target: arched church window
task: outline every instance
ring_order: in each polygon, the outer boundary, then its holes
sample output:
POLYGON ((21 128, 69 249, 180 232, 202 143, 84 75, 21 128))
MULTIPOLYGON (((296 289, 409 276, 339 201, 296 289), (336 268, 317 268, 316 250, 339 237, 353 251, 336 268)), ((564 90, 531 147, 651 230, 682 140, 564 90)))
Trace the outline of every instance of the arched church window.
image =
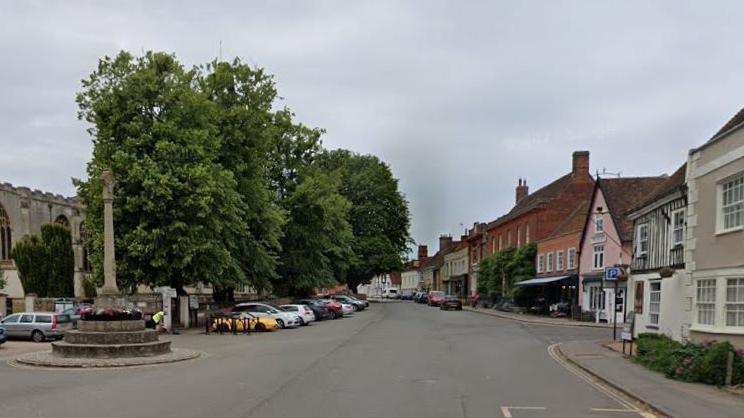
POLYGON ((69 228, 71 226, 70 225, 69 221, 65 215, 60 215, 56 218, 55 223, 56 223, 64 226, 69 228))
POLYGON ((0 261, 8 260, 10 259, 11 245, 11 234, 10 219, 2 205, 0 205, 0 261))

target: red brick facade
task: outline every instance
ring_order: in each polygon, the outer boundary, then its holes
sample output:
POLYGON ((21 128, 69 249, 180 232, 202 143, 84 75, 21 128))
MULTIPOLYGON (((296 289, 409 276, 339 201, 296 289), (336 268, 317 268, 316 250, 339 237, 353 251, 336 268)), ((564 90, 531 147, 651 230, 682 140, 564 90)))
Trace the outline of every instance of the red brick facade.
POLYGON ((573 152, 572 168, 571 172, 537 191, 524 197, 522 191, 527 192, 527 184, 520 179, 517 196, 520 199, 508 214, 488 224, 487 233, 487 254, 492 254, 499 250, 512 246, 520 247, 530 242, 544 240, 549 237, 575 213, 578 207, 587 204, 591 197, 594 185, 594 181, 589 172, 589 152, 573 152))

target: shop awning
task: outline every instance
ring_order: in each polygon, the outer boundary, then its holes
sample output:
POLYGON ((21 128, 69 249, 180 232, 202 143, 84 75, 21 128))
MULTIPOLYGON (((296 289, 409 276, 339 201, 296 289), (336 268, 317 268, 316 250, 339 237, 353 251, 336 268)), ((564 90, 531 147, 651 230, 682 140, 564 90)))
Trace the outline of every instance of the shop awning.
POLYGON ((535 278, 515 283, 515 286, 522 286, 526 287, 533 286, 539 286, 556 282, 567 279, 573 276, 554 276, 552 277, 545 277, 535 278))

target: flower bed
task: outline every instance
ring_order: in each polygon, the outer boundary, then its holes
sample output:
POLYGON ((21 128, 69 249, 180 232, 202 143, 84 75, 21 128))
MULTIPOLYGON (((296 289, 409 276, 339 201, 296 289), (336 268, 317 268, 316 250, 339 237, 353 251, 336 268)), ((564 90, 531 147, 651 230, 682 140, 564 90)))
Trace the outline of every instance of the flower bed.
POLYGON ((142 312, 135 310, 105 309, 89 309, 82 312, 80 319, 84 321, 118 321, 141 320, 143 317, 142 312))
POLYGON ((680 343, 664 335, 647 333, 639 335, 637 342, 637 355, 634 360, 650 369, 663 373, 668 377, 673 379, 690 382, 698 382, 723 386, 725 382, 728 353, 734 353, 732 384, 744 384, 744 350, 736 350, 732 344, 728 342, 707 341, 702 344, 680 343))

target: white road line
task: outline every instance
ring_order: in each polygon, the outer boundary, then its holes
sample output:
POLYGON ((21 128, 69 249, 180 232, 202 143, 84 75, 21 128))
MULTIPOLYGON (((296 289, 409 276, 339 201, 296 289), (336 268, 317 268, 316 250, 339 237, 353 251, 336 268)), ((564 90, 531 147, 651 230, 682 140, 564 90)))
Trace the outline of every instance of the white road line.
POLYGON ((593 376, 575 366, 564 361, 556 352, 558 344, 554 344, 548 347, 549 355, 556 361, 569 371, 590 385, 608 396, 620 404, 621 406, 625 407, 624 411, 637 413, 645 418, 656 418, 655 415, 647 412, 641 411, 634 405, 596 380, 593 376))
POLYGON ((511 414, 511 410, 545 410, 545 407, 536 407, 522 406, 524 407, 516 406, 502 406, 500 407, 503 417, 506 418, 513 418, 513 415, 511 414))

